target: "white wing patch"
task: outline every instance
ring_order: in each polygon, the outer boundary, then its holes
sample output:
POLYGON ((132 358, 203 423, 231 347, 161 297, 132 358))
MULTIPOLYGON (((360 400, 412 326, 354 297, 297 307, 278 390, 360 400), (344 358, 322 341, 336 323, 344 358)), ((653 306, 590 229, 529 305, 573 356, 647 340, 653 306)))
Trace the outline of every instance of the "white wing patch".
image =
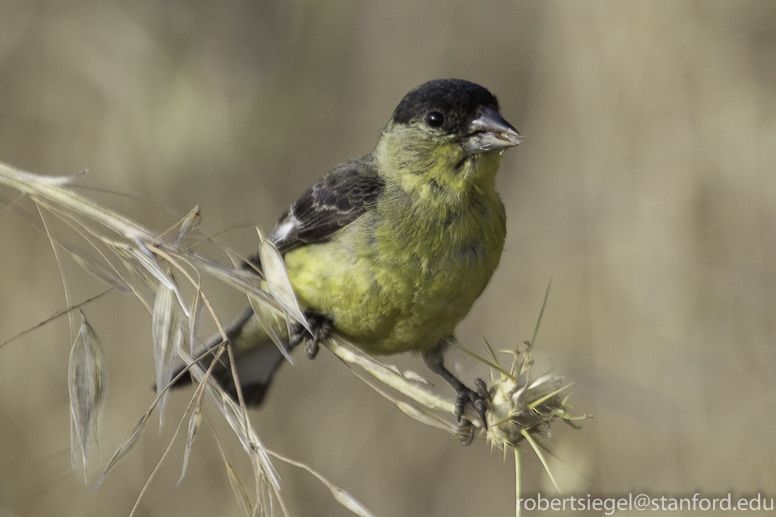
POLYGON ((292 231, 300 227, 301 225, 300 221, 295 216, 291 210, 288 215, 284 219, 282 223, 275 228, 269 238, 271 242, 277 244, 285 240, 292 231))

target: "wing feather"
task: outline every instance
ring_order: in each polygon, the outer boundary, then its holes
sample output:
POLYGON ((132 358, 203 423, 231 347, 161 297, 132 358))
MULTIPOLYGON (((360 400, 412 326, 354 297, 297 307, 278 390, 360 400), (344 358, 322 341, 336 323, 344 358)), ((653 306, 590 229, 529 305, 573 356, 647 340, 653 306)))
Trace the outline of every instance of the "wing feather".
POLYGON ((301 246, 329 239, 335 232, 349 224, 373 207, 384 186, 382 179, 378 175, 371 154, 338 166, 304 193, 281 217, 269 238, 278 248, 282 254, 301 246))

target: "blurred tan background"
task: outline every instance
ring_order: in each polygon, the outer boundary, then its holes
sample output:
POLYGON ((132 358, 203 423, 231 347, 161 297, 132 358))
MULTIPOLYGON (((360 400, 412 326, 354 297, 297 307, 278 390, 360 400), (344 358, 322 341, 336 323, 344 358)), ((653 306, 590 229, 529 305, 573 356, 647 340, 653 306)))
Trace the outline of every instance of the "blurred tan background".
MULTIPOLYGON (((483 335, 498 349, 529 339, 549 280, 554 280, 537 347, 537 372, 551 370, 574 382, 572 401, 576 412, 596 415, 579 432, 557 423, 552 438, 559 461, 550 461, 564 494, 618 496, 631 492, 673 496, 776 493, 776 19, 776 2, 714 2, 330 1, 0 1, 0 161, 47 175, 91 171, 79 184, 134 196, 134 200, 90 190, 86 194, 161 231, 198 203, 202 207, 204 228, 246 255, 256 246, 251 223, 269 230, 285 207, 334 164, 370 151, 396 103, 411 88, 431 78, 460 77, 482 83, 500 97, 505 117, 525 135, 524 144, 506 154, 498 184, 508 212, 509 234, 500 270, 458 334, 471 349, 480 352, 483 335)), ((515 468, 481 442, 465 448, 442 433, 410 420, 325 352, 313 363, 302 358, 282 370, 263 410, 251 414, 266 445, 317 470, 382 516, 512 515, 515 468)), ((63 318, 0 349, 0 516, 126 516, 168 441, 191 391, 173 394, 161 436, 153 421, 139 444, 93 495, 70 465, 66 362, 72 340, 63 318)), ((99 451, 92 449, 91 484, 129 427, 154 398, 150 315, 131 297, 114 294, 84 309, 107 349, 109 383, 99 451)), ((0 209, 0 342, 30 327, 65 306, 61 278, 46 237, 15 215, 0 209)), ((239 515, 212 435, 204 429, 198 436, 186 479, 176 488, 183 446, 178 443, 142 501, 138 516, 239 515)), ((296 517, 348 514, 312 476, 278 463, 286 504, 296 517)), ((523 484, 526 495, 554 492, 538 461, 526 453, 523 484)), ((66 271, 74 301, 98 293, 102 286, 73 266, 66 271)), ((211 294, 225 320, 243 309, 244 297, 224 289, 211 294)), ((453 354, 467 382, 485 373, 475 362, 453 354)), ((230 460, 250 479, 239 445, 230 443, 230 460)), ((420 358, 406 357, 399 362, 425 374, 420 358)))

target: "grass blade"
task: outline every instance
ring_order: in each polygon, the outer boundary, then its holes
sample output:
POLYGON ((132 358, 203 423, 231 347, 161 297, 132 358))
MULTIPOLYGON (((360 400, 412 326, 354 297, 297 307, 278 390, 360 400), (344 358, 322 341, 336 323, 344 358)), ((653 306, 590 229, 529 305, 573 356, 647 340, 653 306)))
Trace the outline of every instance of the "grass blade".
POLYGON ((285 268, 285 263, 282 256, 272 242, 262 238, 259 249, 262 264, 269 291, 274 298, 291 316, 295 320, 300 322, 309 330, 309 326, 299 305, 287 275, 285 268))
POLYGON ((163 421, 163 411, 167 396, 165 389, 172 378, 176 362, 176 352, 182 340, 182 330, 180 322, 180 311, 174 291, 164 283, 160 283, 156 295, 153 314, 153 335, 154 355, 156 374, 156 387, 157 393, 160 397, 158 406, 161 426, 163 421))
POLYGON ((81 313, 82 320, 80 328, 70 352, 68 371, 68 383, 71 411, 71 456, 73 467, 76 467, 77 450, 80 450, 85 482, 87 484, 88 447, 90 436, 98 437, 98 425, 100 412, 104 398, 106 382, 106 374, 104 356, 101 344, 95 332, 81 313))
POLYGON ((202 423, 203 416, 201 403, 196 406, 189 421, 186 445, 185 447, 181 475, 176 485, 177 487, 181 483, 185 475, 191 450, 195 436, 202 423))
POLYGON ((537 320, 533 334, 528 346, 529 350, 533 348, 536 342, 537 335, 546 306, 552 282, 552 278, 548 284, 539 316, 537 320))
POLYGON ((122 442, 116 450, 104 469, 98 481, 92 490, 93 493, 101 484, 110 472, 127 453, 129 453, 136 444, 150 417, 151 411, 149 410, 131 426, 122 442))

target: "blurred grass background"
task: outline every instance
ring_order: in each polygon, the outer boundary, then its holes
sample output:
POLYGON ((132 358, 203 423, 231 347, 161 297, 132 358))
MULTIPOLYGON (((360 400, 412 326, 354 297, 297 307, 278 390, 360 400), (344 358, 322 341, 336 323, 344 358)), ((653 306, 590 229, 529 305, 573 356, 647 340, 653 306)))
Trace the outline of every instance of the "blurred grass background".
MULTIPOLYGON (((91 171, 79 184, 135 196, 135 201, 91 191, 86 193, 160 231, 199 203, 208 234, 255 223, 269 230, 288 203, 335 164, 370 151, 397 102, 411 88, 431 78, 460 77, 482 83, 500 97, 505 117, 525 135, 524 144, 506 154, 498 184, 508 212, 508 238, 500 269, 458 334, 470 348, 480 352, 483 335, 497 349, 529 338, 549 279, 554 281, 536 351, 538 372, 550 369, 574 382, 572 402, 578 412, 596 415, 580 432, 556 425, 554 472, 566 495, 647 493, 675 495, 776 493, 776 43, 776 3, 764 1, 713 2, 329 1, 0 1, 0 161, 47 175, 91 171)), ((251 414, 267 446, 308 464, 382 516, 510 515, 514 507, 514 467, 480 442, 467 448, 403 415, 324 352, 312 363, 303 359, 281 371, 265 409, 251 414)), ((126 516, 175 427, 168 424, 159 437, 153 427, 94 495, 70 465, 66 363, 72 339, 63 319, 0 349, 0 515, 126 516)), ((94 449, 92 478, 154 396, 150 316, 134 298, 113 294, 84 311, 106 347, 110 377, 99 455, 94 449)), ((31 326, 65 306, 60 275, 47 239, 13 214, 2 211, 0 225, 0 342, 31 326)), ((199 433, 186 479, 176 488, 183 446, 179 444, 142 501, 139 515, 237 515, 238 510, 211 434, 199 433)), ((278 464, 292 515, 325 516, 347 514, 311 476, 278 464)), ((553 492, 539 462, 525 453, 525 495, 553 492)), ((245 307, 243 296, 225 290, 210 293, 225 321, 245 307)), ((101 285, 69 266, 68 276, 75 301, 98 292, 101 285)), ((221 237, 245 255, 255 251, 255 234, 243 227, 221 237)), ((453 355, 468 383, 484 370, 459 354, 453 355)), ((184 409, 190 390, 171 397, 167 423, 184 409)), ((239 445, 228 446, 231 461, 249 478, 239 445)), ((399 362, 425 374, 419 357, 406 357, 399 362)))

